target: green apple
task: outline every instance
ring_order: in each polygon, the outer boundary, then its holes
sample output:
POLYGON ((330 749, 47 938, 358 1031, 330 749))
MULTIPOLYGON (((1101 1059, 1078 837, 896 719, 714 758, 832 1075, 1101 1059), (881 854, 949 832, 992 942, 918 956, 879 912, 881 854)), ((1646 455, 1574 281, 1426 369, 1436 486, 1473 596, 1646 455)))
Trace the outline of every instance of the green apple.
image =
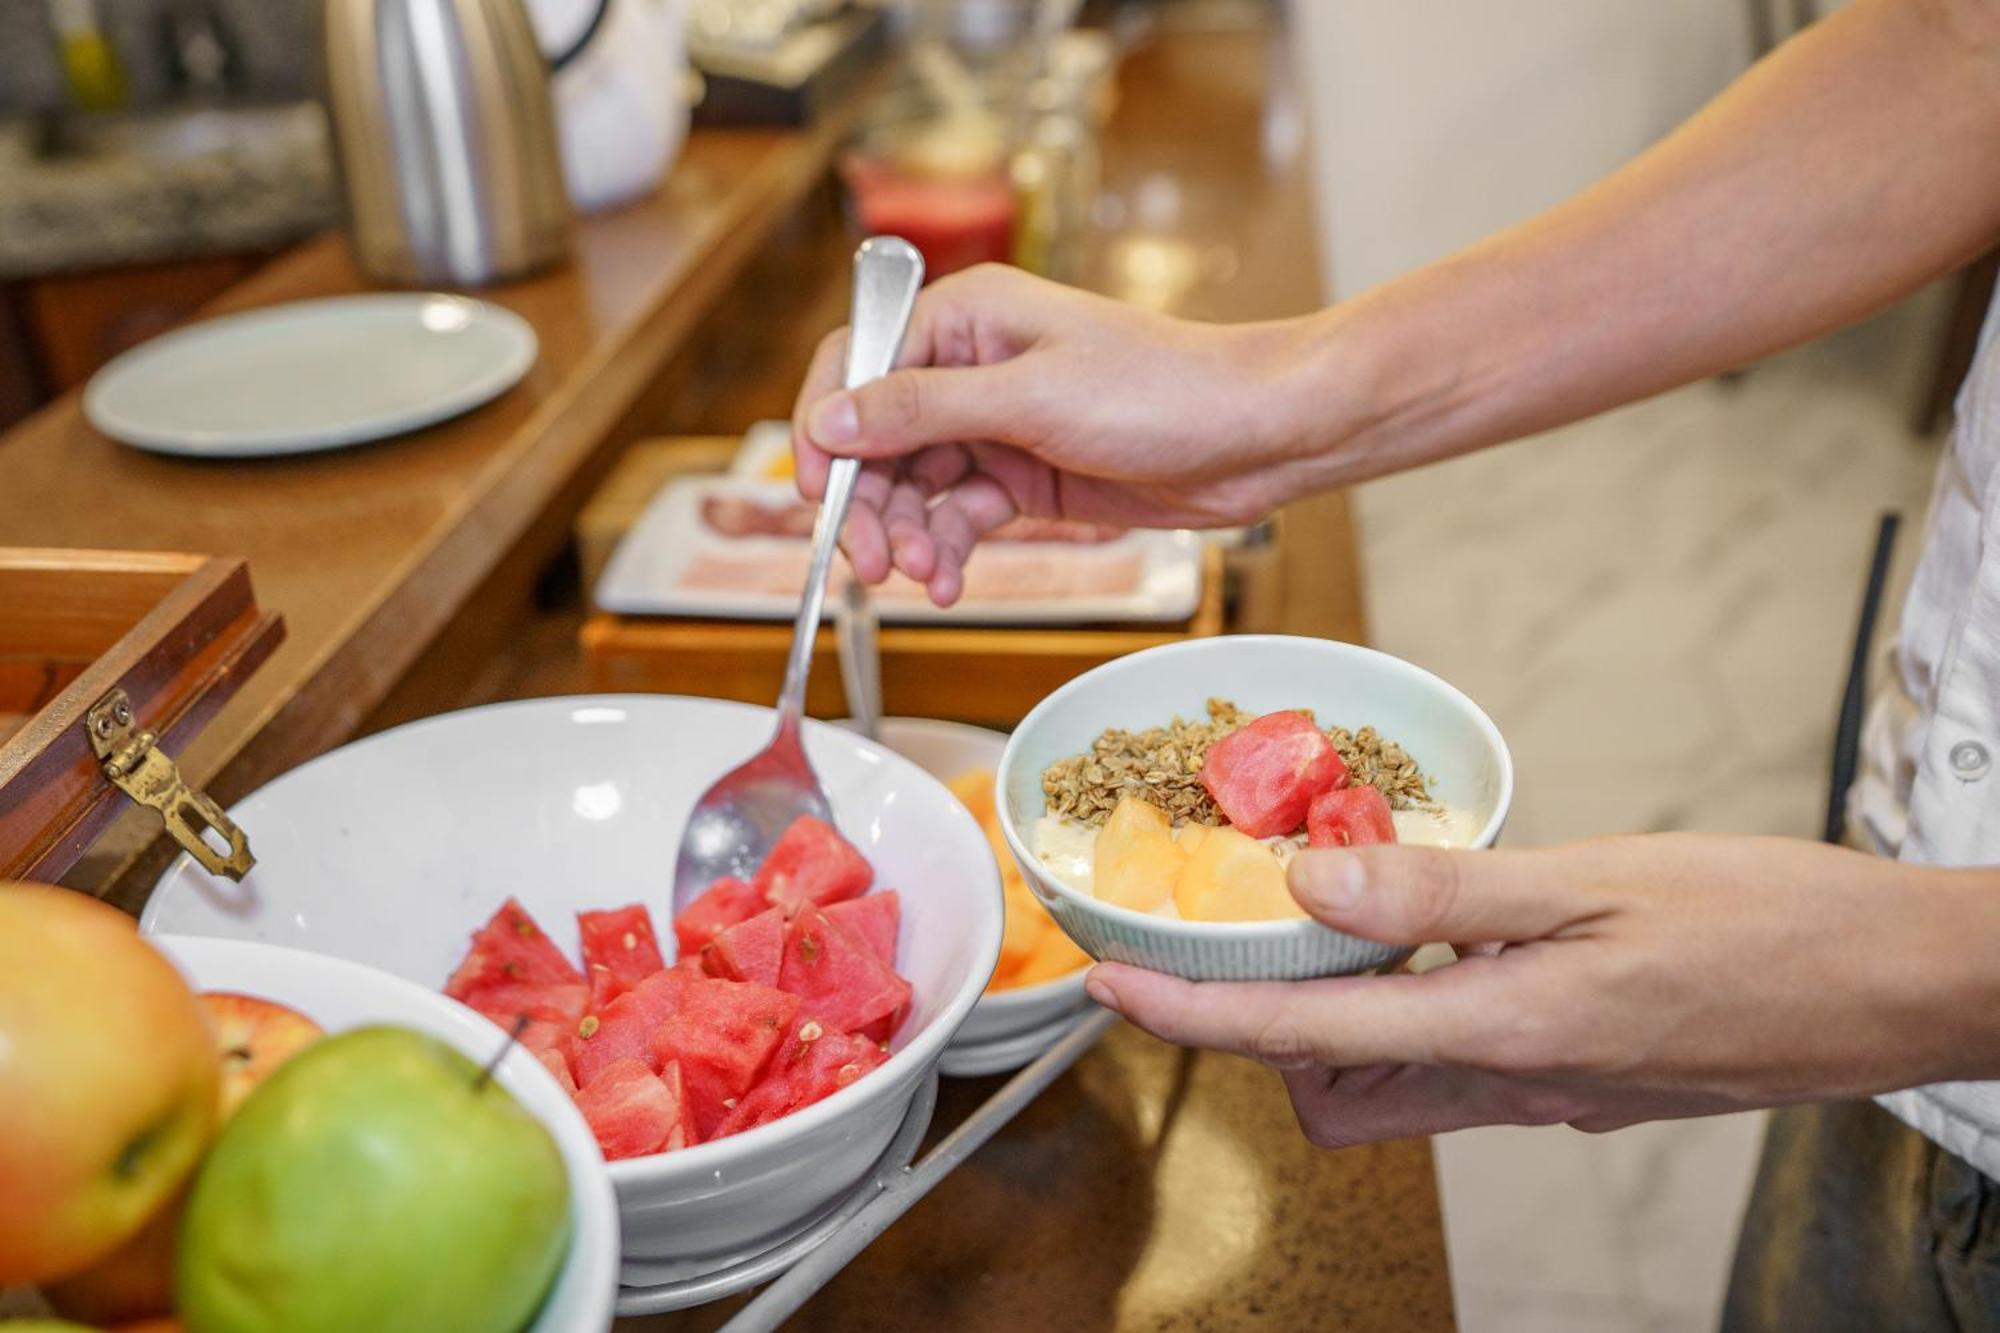
POLYGON ((175 1267, 179 1315, 194 1333, 436 1333, 516 1333, 537 1310, 564 1256, 568 1241, 569 1193, 565 1165, 549 1131, 459 1051, 425 1034, 393 1027, 368 1027, 323 1039, 283 1065, 245 1101, 219 1138, 195 1181, 175 1267))

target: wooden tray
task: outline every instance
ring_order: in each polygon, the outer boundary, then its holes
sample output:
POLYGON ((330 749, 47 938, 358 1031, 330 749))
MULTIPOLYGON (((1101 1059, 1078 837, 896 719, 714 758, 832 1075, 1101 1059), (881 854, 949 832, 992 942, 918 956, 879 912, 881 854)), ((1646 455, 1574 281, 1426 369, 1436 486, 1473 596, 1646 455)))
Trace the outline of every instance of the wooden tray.
POLYGON ((107 775, 89 733, 89 713, 122 689, 129 716, 122 727, 155 734, 153 748, 170 756, 197 733, 284 637, 281 617, 257 607, 244 561, 183 554, 0 548, 0 878, 58 879, 129 803, 107 775))
MULTIPOLYGON (((891 715, 934 717, 1010 727, 1049 692, 1085 670, 1127 653, 1182 639, 1220 634, 1227 628, 1225 554, 1214 547, 1205 552, 1201 602, 1184 624, 1035 627, 883 626, 880 635, 883 707, 891 715)), ((789 624, 615 615, 599 611, 588 618, 579 635, 589 683, 594 690, 689 694, 770 704, 777 696, 792 632, 789 624)), ((713 472, 725 468, 737 441, 711 438, 644 441, 630 449, 579 519, 578 544, 587 595, 618 539, 666 479, 691 472, 713 472)), ((846 714, 832 631, 829 627, 818 638, 807 707, 815 716, 836 717, 846 714)))

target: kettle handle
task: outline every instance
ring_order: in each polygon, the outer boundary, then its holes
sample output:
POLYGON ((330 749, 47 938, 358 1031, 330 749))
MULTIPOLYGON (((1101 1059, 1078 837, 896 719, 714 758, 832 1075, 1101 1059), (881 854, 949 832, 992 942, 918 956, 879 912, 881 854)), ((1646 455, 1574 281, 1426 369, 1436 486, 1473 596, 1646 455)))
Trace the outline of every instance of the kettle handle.
POLYGON ((614 0, 596 0, 587 23, 569 46, 553 57, 548 58, 549 71, 551 76, 559 73, 575 60, 592 42, 603 23, 614 0))

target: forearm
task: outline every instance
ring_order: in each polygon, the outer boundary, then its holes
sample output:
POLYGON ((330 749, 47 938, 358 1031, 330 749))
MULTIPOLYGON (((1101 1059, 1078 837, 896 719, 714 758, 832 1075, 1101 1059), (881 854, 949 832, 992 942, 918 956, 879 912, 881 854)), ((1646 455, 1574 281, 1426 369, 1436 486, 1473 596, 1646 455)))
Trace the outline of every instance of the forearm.
POLYGON ((1478 246, 1339 305, 1291 330, 1293 353, 1273 373, 1288 411, 1285 434, 1316 486, 1345 483, 1540 431, 1742 364, 1868 315, 1981 252, 2000 234, 2000 5, 1991 0, 1861 0, 1765 60, 1679 131, 1585 194, 1478 246))

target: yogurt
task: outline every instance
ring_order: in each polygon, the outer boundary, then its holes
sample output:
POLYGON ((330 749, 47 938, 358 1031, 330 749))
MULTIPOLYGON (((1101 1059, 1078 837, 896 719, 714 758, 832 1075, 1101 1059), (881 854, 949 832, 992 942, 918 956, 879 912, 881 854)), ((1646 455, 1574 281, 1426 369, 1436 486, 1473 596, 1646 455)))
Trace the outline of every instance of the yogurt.
MULTIPOLYGON (((1052 814, 1043 814, 1032 830, 1031 848, 1051 877, 1079 893, 1094 896, 1094 859, 1099 828, 1052 814)), ((1450 807, 1391 811, 1398 844, 1452 848, 1471 847, 1481 825, 1471 811, 1450 807)), ((1307 845, 1304 834, 1265 840, 1283 865, 1307 845)), ((1179 914, 1170 897, 1155 914, 1178 919, 1179 914)))

